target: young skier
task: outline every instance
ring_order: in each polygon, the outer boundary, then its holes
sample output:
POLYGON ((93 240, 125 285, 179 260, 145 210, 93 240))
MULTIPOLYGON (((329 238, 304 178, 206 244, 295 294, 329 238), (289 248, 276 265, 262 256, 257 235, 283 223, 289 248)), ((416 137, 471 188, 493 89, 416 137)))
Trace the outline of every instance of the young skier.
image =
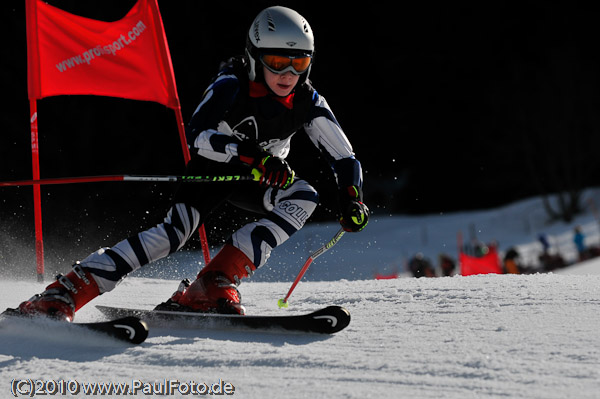
POLYGON ((71 321, 76 311, 98 295, 112 290, 126 275, 148 263, 164 257, 180 249, 217 206, 225 201, 263 216, 259 220, 249 223, 234 232, 220 252, 203 268, 191 284, 185 279, 171 298, 156 308, 190 311, 245 314, 237 288, 241 279, 249 276, 267 261, 271 251, 301 229, 318 204, 318 193, 308 182, 296 176, 285 159, 289 152, 292 136, 301 128, 330 162, 337 180, 341 213, 340 223, 346 231, 357 232, 366 226, 370 212, 362 200, 362 170, 350 144, 324 98, 313 89, 308 78, 312 65, 314 42, 313 33, 307 21, 295 11, 284 7, 271 7, 260 12, 250 27, 244 56, 233 58, 225 64, 207 89, 190 122, 192 157, 187 167, 187 175, 229 175, 254 174, 256 181, 213 183, 204 185, 182 184, 176 192, 173 205, 162 223, 120 242, 111 248, 101 248, 73 266, 73 270, 48 286, 45 291, 20 304, 19 311, 24 314, 40 314, 71 321))

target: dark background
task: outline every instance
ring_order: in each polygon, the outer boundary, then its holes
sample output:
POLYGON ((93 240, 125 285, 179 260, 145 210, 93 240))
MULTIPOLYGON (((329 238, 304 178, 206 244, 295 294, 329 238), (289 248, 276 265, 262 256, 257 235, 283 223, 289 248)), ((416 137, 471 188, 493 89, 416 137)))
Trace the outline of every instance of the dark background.
MULTIPOLYGON (((243 51, 246 33, 257 12, 274 3, 294 8, 308 20, 315 33, 317 51, 311 78, 317 90, 325 96, 353 145, 365 172, 365 201, 375 215, 436 213, 497 206, 528 196, 598 185, 599 69, 597 14, 575 2, 518 1, 514 2, 369 2, 352 6, 347 2, 323 1, 158 1, 169 43, 184 119, 188 121, 220 61, 243 51)), ((81 176, 104 174, 178 174, 184 170, 173 111, 158 104, 92 96, 59 96, 38 101, 42 177, 81 176)), ((169 184, 125 183, 97 183, 46 187, 42 189, 46 251, 48 258, 68 261, 162 221, 175 187, 169 184)), ((30 140, 26 64, 25 0, 1 2, 3 20, 2 91, 0 150, 0 181, 31 178, 30 140)), ((0 261, 12 262, 32 249, 33 215, 31 188, 0 188, 0 261)), ((336 208, 329 172, 319 171, 324 162, 305 162, 317 153, 303 136, 295 136, 290 161, 297 172, 313 181, 321 193, 322 204, 312 220, 334 220, 336 208)), ((136 1, 130 0, 53 0, 48 3, 82 16, 109 21, 121 19, 136 1)), ((222 240, 229 231, 218 218, 208 226, 213 242, 222 240)))

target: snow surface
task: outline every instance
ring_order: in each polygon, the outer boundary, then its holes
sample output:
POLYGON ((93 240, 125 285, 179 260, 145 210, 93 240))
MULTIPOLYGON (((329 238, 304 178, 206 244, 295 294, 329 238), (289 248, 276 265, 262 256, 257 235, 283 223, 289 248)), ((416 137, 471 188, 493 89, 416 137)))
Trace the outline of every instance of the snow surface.
MULTIPOLYGON (((290 314, 310 311, 331 304, 347 307, 353 318, 348 328, 332 336, 302 334, 152 329, 148 340, 140 346, 130 346, 87 331, 78 331, 50 321, 23 322, 0 319, 0 397, 9 397, 13 379, 72 381, 83 383, 154 383, 157 390, 169 380, 212 384, 221 380, 236 387, 233 397, 248 398, 562 398, 600 398, 600 259, 592 260, 561 269, 551 274, 460 276, 437 278, 373 280, 373 272, 403 271, 403 261, 419 250, 434 259, 442 250, 456 256, 456 232, 462 230, 466 239, 474 230, 481 241, 497 240, 503 249, 516 245, 528 260, 538 248, 536 237, 541 231, 550 234, 554 249, 569 257, 573 250, 570 236, 574 225, 585 225, 589 243, 597 238, 597 224, 591 212, 568 224, 545 225, 538 200, 532 199, 495 210, 419 217, 375 217, 363 233, 344 236, 338 245, 314 262, 305 281, 299 284, 291 297, 289 310, 278 309, 275 302, 284 296, 307 255, 335 234, 337 225, 309 225, 270 260, 270 265, 240 287, 249 314, 290 314), (276 263, 284 270, 277 274, 276 263)), ((128 278, 112 292, 99 297, 77 314, 78 322, 102 319, 94 304, 148 308, 168 297, 178 284, 175 275, 198 269, 192 260, 184 265, 187 254, 164 266, 164 274, 153 266, 128 278)), ((0 283, 0 308, 10 307, 43 289, 44 284, 3 279, 0 283)), ((82 393, 57 397, 87 397, 82 393)), ((587 192, 588 197, 596 198, 598 191, 587 192)), ((137 397, 156 397, 139 391, 137 397)), ((191 397, 174 392, 170 397, 191 397)), ((122 397, 115 394, 96 397, 122 397)))

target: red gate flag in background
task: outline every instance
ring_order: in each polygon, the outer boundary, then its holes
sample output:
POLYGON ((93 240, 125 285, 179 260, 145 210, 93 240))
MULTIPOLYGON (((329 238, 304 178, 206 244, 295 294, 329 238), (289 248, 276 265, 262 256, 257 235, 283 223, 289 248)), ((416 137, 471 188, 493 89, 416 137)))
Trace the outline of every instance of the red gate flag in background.
MULTIPOLYGON (((34 180, 40 180, 37 100, 48 96, 65 95, 98 95, 156 102, 171 108, 175 111, 183 156, 186 164, 190 159, 171 59, 157 0, 139 0, 123 19, 113 22, 100 21, 75 15, 47 4, 40 0, 26 0, 27 53, 28 57, 28 92, 29 96, 32 152, 32 174, 34 180)), ((39 281, 43 279, 44 265, 40 184, 33 184, 37 269, 39 281)), ((209 263, 210 257, 203 224, 199 229, 205 262, 209 263)))
POLYGON ((490 247, 488 253, 480 257, 471 256, 460 251, 459 256, 459 260, 461 271, 461 275, 466 276, 480 274, 501 274, 503 273, 496 247, 490 247))
POLYGON ((36 99, 57 95, 97 95, 158 102, 172 108, 178 108, 179 104, 172 65, 161 17, 155 0, 139 0, 123 19, 113 22, 105 22, 74 15, 38 0, 27 0, 28 77, 29 99, 36 99))

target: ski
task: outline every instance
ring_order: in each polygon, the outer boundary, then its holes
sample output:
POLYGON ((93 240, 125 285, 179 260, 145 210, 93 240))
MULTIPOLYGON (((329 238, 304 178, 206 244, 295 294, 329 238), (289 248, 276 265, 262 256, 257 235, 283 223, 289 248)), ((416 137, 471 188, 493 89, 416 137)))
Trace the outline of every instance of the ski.
MULTIPOLYGON (((126 316, 108 321, 98 322, 64 322, 68 325, 71 325, 76 328, 82 328, 101 333, 119 340, 134 344, 140 344, 144 342, 147 337, 149 332, 147 324, 139 318, 134 316, 126 316)), ((23 320, 29 319, 34 320, 38 318, 21 314, 18 310, 9 308, 1 314, 1 316, 18 317, 23 320)))
POLYGON ((152 326, 171 328, 220 329, 235 330, 245 329, 264 330, 282 330, 326 334, 331 334, 339 332, 348 326, 350 322, 350 314, 345 308, 337 306, 330 306, 311 313, 296 315, 274 316, 248 315, 235 315, 211 313, 197 313, 191 312, 147 310, 100 306, 95 307, 109 317, 122 317, 131 316, 138 317, 146 321, 152 326))

